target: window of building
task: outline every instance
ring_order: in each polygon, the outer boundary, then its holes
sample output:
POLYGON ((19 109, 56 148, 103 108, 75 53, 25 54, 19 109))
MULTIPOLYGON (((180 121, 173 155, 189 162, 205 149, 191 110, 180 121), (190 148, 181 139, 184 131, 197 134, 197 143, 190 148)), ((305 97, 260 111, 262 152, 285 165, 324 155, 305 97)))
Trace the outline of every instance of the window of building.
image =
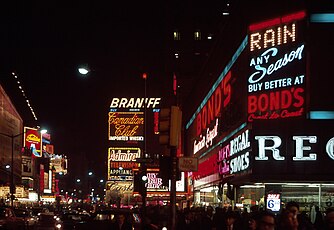
POLYGON ((201 40, 201 32, 198 30, 194 32, 194 39, 197 40, 201 40))
POLYGON ((173 34, 173 39, 176 40, 180 40, 181 39, 180 36, 180 32, 176 31, 174 31, 173 34))

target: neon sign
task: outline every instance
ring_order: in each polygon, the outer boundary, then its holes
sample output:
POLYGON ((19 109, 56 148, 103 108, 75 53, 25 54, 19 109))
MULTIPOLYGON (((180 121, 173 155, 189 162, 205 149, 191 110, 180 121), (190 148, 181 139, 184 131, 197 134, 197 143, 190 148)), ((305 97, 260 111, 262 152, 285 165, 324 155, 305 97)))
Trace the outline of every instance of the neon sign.
MULTIPOLYGON (((267 161, 268 159, 267 152, 271 152, 273 159, 277 161, 282 161, 286 159, 281 153, 280 147, 282 143, 282 139, 278 136, 255 136, 255 140, 257 141, 258 147, 258 156, 255 157, 255 160, 262 161, 267 161), (271 145, 267 145, 270 141, 271 145)), ((313 152, 309 152, 313 149, 311 145, 306 145, 303 143, 307 142, 310 144, 316 144, 318 139, 317 136, 308 136, 293 136, 292 139, 295 143, 295 145, 293 161, 317 161, 317 153, 313 152), (304 153, 307 151, 309 153, 304 153)), ((325 151, 330 159, 334 161, 334 136, 326 142, 325 151)))
POLYGON ((158 106, 160 104, 161 98, 113 98, 111 103, 110 106, 111 110, 113 108, 146 108, 154 108, 158 106))
POLYGON ((146 188, 149 189, 159 188, 161 187, 163 183, 162 182, 162 178, 158 178, 157 175, 157 173, 147 173, 147 176, 148 180, 146 184, 145 185, 146 188))
POLYGON ((222 148, 218 153, 218 157, 219 173, 223 175, 239 173, 249 169, 250 165, 250 154, 247 150, 251 147, 249 136, 249 130, 246 130, 241 133, 229 141, 229 143, 222 147, 222 148))
POLYGON ((202 131, 207 129, 208 126, 218 117, 220 113, 222 108, 227 106, 230 103, 232 91, 232 88, 230 84, 231 76, 231 72, 228 72, 219 85, 212 94, 210 98, 206 103, 201 110, 197 115, 196 120, 196 134, 197 136, 201 135, 202 131))
POLYGON ((24 146, 32 150, 32 154, 37 157, 41 157, 42 147, 41 138, 41 134, 37 129, 26 127, 24 127, 24 135, 25 137, 24 146))
POLYGON ((193 154, 195 154, 199 151, 205 147, 209 148, 213 144, 213 140, 217 135, 218 137, 218 119, 217 117, 216 122, 212 130, 211 130, 208 128, 207 127, 206 136, 202 137, 204 136, 200 135, 200 139, 201 140, 197 141, 195 139, 193 147, 193 154))
POLYGON ((142 112, 109 112, 109 140, 126 141, 143 141, 144 139, 143 133, 144 117, 144 113, 142 112))
MULTIPOLYGON (((303 50, 305 45, 300 45, 296 50, 292 50, 289 54, 285 53, 281 58, 275 61, 275 64, 269 62, 271 57, 275 57, 278 53, 278 48, 271 48, 262 53, 260 57, 254 58, 250 61, 250 66, 254 66, 257 71, 250 75, 248 82, 252 84, 256 83, 263 79, 266 75, 268 76, 274 73, 290 63, 291 63, 297 59, 298 60, 302 59, 303 50), (259 64, 263 64, 263 58, 265 59, 265 63, 269 67, 264 67, 259 64)), ((269 83, 267 81, 267 87, 264 89, 268 89, 288 86, 291 85, 291 80, 282 79, 278 79, 269 83)), ((249 85, 249 92, 252 92, 253 85, 249 85)))
POLYGON ((248 121, 277 119, 299 117, 305 115, 305 97, 306 69, 305 46, 303 43, 302 31, 304 21, 298 22, 306 17, 303 11, 270 20, 250 26, 249 42, 250 60, 249 64, 250 68, 250 73, 248 79, 248 121))
POLYGON ((108 181, 107 184, 107 190, 121 192, 132 192, 133 190, 133 184, 132 182, 128 182, 112 181, 108 181))
POLYGON ((111 147, 109 148, 109 152, 108 159, 111 161, 136 161, 136 159, 141 157, 141 152, 140 148, 135 148, 119 147, 115 148, 111 147))

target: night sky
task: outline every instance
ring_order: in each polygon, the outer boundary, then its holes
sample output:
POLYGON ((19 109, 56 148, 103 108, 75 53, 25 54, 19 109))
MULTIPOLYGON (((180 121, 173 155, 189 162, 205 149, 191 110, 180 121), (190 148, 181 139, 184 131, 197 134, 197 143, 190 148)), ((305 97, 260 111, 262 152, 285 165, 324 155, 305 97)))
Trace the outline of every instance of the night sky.
POLYGON ((144 97, 144 82, 141 78, 143 72, 148 72, 147 89, 147 96, 154 97, 161 96, 161 89, 166 88, 163 79, 165 22, 165 8, 162 3, 150 1, 121 3, 123 1, 111 2, 106 5, 93 1, 67 2, 63 4, 57 1, 47 3, 42 1, 37 3, 20 3, 16 2, 2 7, 1 21, 0 52, 0 75, 1 82, 24 120, 24 125, 31 126, 39 125, 48 129, 57 154, 65 154, 81 168, 83 159, 89 162, 87 167, 97 171, 101 175, 106 174, 105 162, 107 157, 108 139, 107 133, 108 129, 107 121, 110 102, 113 97, 144 97), (35 122, 11 74, 12 70, 16 72, 30 102, 39 120, 35 122), (92 70, 91 74, 87 77, 78 76, 77 67, 82 64, 88 64, 92 70))
MULTIPOLYGON (((163 97, 171 92, 171 75, 166 68, 166 55, 172 50, 165 44, 174 23, 171 19, 178 18, 186 22, 194 19, 181 17, 183 13, 195 9, 203 11, 203 18, 213 16, 226 1, 159 1, 110 1, 106 4, 96 1, 43 1, 25 2, 13 1, 0 4, 0 82, 12 99, 27 126, 39 125, 48 129, 57 154, 66 154, 74 162, 77 170, 82 170, 82 161, 88 162, 87 167, 95 170, 102 175, 106 174, 105 162, 109 145, 107 138, 109 105, 113 97, 144 97, 144 81, 140 78, 143 72, 148 72, 147 89, 147 97, 163 97), (39 121, 35 122, 11 74, 12 71, 16 71, 39 121), (93 71, 86 79, 78 75, 77 70, 80 64, 88 64, 93 71)), ((240 19, 248 14, 255 18, 250 23, 265 17, 272 17, 270 11, 261 10, 261 4, 267 3, 266 9, 270 9, 272 2, 263 0, 245 7, 244 2, 239 0, 230 2, 239 7, 240 19)), ((290 6, 291 0, 281 1, 277 9, 290 6)), ((298 6, 297 0, 294 6, 298 6)))

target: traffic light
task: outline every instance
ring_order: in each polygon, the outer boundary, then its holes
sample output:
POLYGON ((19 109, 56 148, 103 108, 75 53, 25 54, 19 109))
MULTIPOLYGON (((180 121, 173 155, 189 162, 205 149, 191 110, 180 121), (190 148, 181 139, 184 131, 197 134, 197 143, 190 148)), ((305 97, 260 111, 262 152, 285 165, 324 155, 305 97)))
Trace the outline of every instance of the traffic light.
POLYGON ((182 113, 179 107, 175 106, 171 106, 171 108, 163 108, 160 110, 159 123, 159 143, 162 145, 166 145, 174 147, 177 147, 178 145, 179 136, 181 131, 181 127, 182 113))
POLYGON ((135 192, 139 192, 141 195, 146 197, 147 191, 146 185, 148 180, 146 170, 139 170, 134 172, 134 190, 135 192))

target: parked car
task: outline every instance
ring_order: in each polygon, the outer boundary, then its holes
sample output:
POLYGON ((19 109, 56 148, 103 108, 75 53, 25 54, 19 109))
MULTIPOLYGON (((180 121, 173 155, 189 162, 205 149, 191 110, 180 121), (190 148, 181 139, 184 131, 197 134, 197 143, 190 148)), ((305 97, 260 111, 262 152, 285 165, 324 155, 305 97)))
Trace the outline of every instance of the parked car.
POLYGON ((93 227, 95 226, 96 229, 112 229, 116 222, 118 217, 119 217, 121 213, 124 217, 127 224, 131 225, 132 229, 141 229, 142 223, 142 219, 141 215, 138 210, 117 208, 114 208, 110 209, 98 211, 93 215, 92 220, 89 224, 93 227))
POLYGON ((37 221, 37 217, 35 216, 33 216, 32 211, 27 209, 21 208, 14 208, 13 210, 17 218, 19 218, 23 220, 27 229, 33 229, 37 221))
POLYGON ((62 222, 58 216, 51 212, 47 213, 41 213, 38 215, 38 219, 35 228, 37 230, 61 230, 63 229, 62 224, 62 222))
POLYGON ((11 207, 1 206, 0 207, 0 229, 17 229, 24 230, 25 228, 25 222, 20 218, 16 217, 16 216, 12 208, 11 207))
POLYGON ((71 229, 80 229, 84 228, 87 223, 91 220, 91 217, 89 213, 85 212, 65 212, 60 216, 62 223, 63 228, 64 230, 71 229))

